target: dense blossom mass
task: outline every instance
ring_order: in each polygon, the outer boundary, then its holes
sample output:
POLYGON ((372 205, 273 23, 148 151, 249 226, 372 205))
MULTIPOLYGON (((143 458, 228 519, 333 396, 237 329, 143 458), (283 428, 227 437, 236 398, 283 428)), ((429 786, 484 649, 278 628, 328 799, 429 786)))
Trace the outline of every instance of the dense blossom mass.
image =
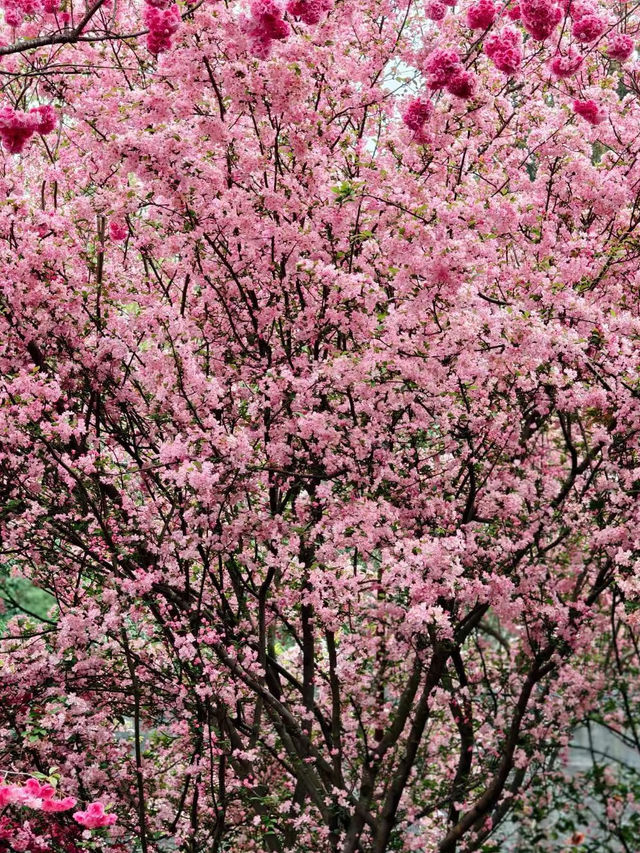
POLYGON ((640 833, 640 786, 637 775, 592 747, 596 725, 639 753, 640 507, 640 13, 632 3, 586 0, 232 0, 228 2, 0 0, 0 679, 0 850, 39 853, 286 853, 487 853, 634 850, 640 833), (574 731, 588 732, 590 769, 568 777, 563 768, 574 731))

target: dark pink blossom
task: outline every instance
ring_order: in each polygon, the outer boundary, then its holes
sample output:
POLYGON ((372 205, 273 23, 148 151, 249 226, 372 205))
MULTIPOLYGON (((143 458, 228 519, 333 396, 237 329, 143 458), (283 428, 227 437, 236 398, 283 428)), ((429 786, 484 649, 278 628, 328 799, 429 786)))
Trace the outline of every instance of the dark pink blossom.
POLYGON ((10 153, 21 153, 28 141, 39 128, 41 121, 39 113, 27 113, 15 110, 10 105, 0 109, 0 139, 5 150, 10 153))
POLYGON ((161 8, 155 5, 147 4, 144 15, 144 23, 148 28, 147 45, 149 52, 155 55, 170 49, 172 36, 179 28, 181 21, 180 13, 177 5, 173 4, 167 8, 161 8))
POLYGON ((592 42, 599 38, 606 30, 606 22, 599 15, 584 15, 574 22, 572 28, 572 34, 577 41, 584 43, 592 42))
POLYGON ((93 802, 88 805, 85 811, 74 812, 73 817, 77 823, 89 829, 98 828, 113 825, 117 819, 115 814, 109 814, 105 813, 103 804, 100 802, 93 802))
POLYGON ((551 0, 521 0, 520 5, 521 20, 525 28, 533 38, 539 41, 544 41, 551 35, 563 16, 563 10, 551 0))
POLYGON ((54 130, 57 124, 57 116, 53 107, 49 105, 44 105, 33 108, 30 113, 34 118, 34 125, 36 132, 44 135, 49 133, 54 130))
POLYGON ((508 74, 514 74, 519 68, 523 58, 522 47, 522 36, 517 30, 507 27, 493 34, 486 39, 484 48, 487 55, 493 62, 497 69, 508 74))
POLYGON ((431 1, 425 4, 425 14, 428 19, 435 21, 440 21, 445 18, 447 10, 447 6, 439 0, 429 0, 431 1))
POLYGON ((287 11, 292 15, 299 18, 307 25, 314 25, 319 23, 322 18, 333 6, 333 0, 291 0, 287 5, 287 11))
POLYGON ((550 69, 556 78, 568 78, 574 75, 583 63, 583 57, 578 54, 571 53, 565 56, 558 55, 553 58, 550 63, 550 69))
POLYGON ((270 54, 273 41, 287 39, 290 33, 290 27, 283 17, 283 8, 274 0, 253 0, 251 7, 251 16, 246 25, 246 31, 251 43, 252 51, 255 56, 265 60, 270 54))
POLYGON ((634 42, 631 36, 621 33, 617 33, 610 36, 607 45, 607 54, 610 59, 616 60, 622 62, 626 61, 632 54, 635 48, 634 42))
POLYGON ((488 29, 495 21, 497 14, 497 10, 492 0, 479 0, 468 7, 466 15, 467 25, 472 29, 488 29))
POLYGON ((113 220, 109 224, 109 231, 111 239, 117 242, 125 240, 128 234, 128 230, 126 226, 120 222, 113 220))
POLYGON ((461 99, 468 99, 472 97, 475 92, 477 83, 476 76, 471 72, 466 70, 462 70, 456 72, 449 80, 446 87, 449 93, 461 99))
POLYGON ((422 98, 417 98, 409 103, 403 115, 403 121, 406 127, 415 133, 422 130, 426 122, 430 119, 433 114, 434 110, 433 104, 429 100, 422 98))
POLYGON ((583 118, 589 123, 593 125, 598 125, 604 120, 605 115, 597 103, 591 99, 585 101, 577 100, 577 99, 573 101, 573 109, 575 113, 583 118))
POLYGON ((57 800, 50 798, 43 799, 42 806, 42 811, 50 813, 56 813, 70 810, 72 808, 76 805, 76 799, 72 797, 66 797, 62 799, 57 800))
POLYGON ((443 48, 438 48, 429 55, 425 68, 425 72, 427 77, 427 86, 433 90, 445 88, 450 78, 462 68, 459 55, 457 51, 453 49, 443 48))

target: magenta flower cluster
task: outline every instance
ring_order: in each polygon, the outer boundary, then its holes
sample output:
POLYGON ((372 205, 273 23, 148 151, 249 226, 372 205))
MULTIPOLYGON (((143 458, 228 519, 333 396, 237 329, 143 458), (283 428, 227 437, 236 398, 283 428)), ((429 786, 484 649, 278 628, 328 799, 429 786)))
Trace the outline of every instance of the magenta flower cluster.
POLYGON ((496 21, 497 11, 493 0, 479 0, 468 7, 466 17, 468 26, 472 29, 486 30, 496 21))
POLYGON ((257 57, 263 59, 269 56, 274 41, 286 39, 290 33, 290 24, 284 20, 284 9, 274 0, 253 0, 250 9, 250 18, 247 24, 246 29, 250 41, 253 54, 257 57))
POLYGON ((290 0, 287 6, 288 13, 300 19, 307 25, 315 25, 319 23, 325 13, 327 13, 333 7, 333 0, 290 0))
POLYGON ((537 41, 546 41, 563 18, 563 10, 551 0, 520 0, 520 17, 523 25, 529 34, 537 41))
POLYGON ((145 0, 144 23, 149 31, 147 37, 147 47, 152 55, 157 55, 170 49, 172 36, 177 32, 181 22, 180 12, 177 5, 169 0, 145 0))
MULTIPOLYGON (((49 813, 56 813, 71 810, 76 804, 76 798, 68 796, 60 799, 55 798, 56 788, 48 783, 42 783, 35 779, 31 778, 23 785, 0 783, 0 809, 13 805, 22 806, 49 813)), ((114 814, 106 813, 101 802, 97 801, 88 804, 85 811, 78 811, 73 814, 74 821, 88 829, 100 828, 113 825, 118 817, 114 814)))
POLYGON ((14 154, 22 152, 26 144, 35 133, 48 134, 55 128, 57 121, 55 110, 49 105, 32 108, 29 112, 16 110, 10 106, 0 107, 0 140, 6 152, 14 154))
POLYGON ((416 98, 409 103, 403 115, 403 121, 406 127, 413 132, 415 138, 419 141, 425 141, 424 132, 424 128, 427 122, 431 117, 434 111, 433 103, 425 98, 416 98))
POLYGON ((522 36, 520 32, 510 27, 506 27, 500 31, 494 33, 486 39, 484 48, 487 56, 491 59, 498 70, 510 75, 514 74, 519 68, 523 60, 522 41, 522 36))

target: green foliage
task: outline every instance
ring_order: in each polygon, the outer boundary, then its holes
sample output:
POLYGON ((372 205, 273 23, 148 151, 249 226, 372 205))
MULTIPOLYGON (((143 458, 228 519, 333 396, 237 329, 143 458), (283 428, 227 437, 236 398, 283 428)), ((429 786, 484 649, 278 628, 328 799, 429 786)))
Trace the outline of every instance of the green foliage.
POLYGON ((38 622, 50 619, 50 612, 55 603, 55 599, 46 591, 35 586, 23 578, 10 576, 7 567, 3 566, 0 570, 0 634, 4 634, 7 623, 13 617, 22 615, 38 622))

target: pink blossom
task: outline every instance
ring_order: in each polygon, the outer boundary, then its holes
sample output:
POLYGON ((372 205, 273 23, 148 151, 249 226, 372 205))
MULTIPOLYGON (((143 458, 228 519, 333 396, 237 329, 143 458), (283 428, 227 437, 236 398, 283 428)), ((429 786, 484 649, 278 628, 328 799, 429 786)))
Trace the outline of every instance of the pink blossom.
POLYGON ((577 100, 577 99, 573 101, 573 109, 576 114, 579 115, 591 124, 596 125, 600 124, 606 116, 595 101, 591 99, 585 101, 577 100))
POLYGON ((155 5, 147 4, 144 13, 144 22, 149 30, 147 38, 147 45, 149 52, 155 55, 170 49, 171 45, 171 37, 179 28, 181 21, 178 5, 174 4, 165 9, 155 5))
POLYGON ((49 784, 41 784, 38 780, 31 778, 27 780, 24 786, 24 791, 31 797, 47 799, 51 798, 55 793, 55 788, 49 784))
POLYGON ((494 23, 497 13, 493 0, 478 0, 467 8, 466 16, 467 24, 471 29, 487 29, 494 23))
POLYGON ((128 230, 126 226, 122 223, 113 219, 109 224, 109 230, 111 239, 117 242, 125 240, 128 234, 128 230))
POLYGON ((550 63, 550 69, 554 75, 559 78, 568 78, 574 75, 582 64, 583 60, 582 55, 571 53, 565 56, 558 55, 553 58, 550 63))
POLYGON ((519 68, 523 58, 522 47, 522 35, 516 30, 508 27, 491 35, 486 39, 484 47, 486 55, 491 59, 498 70, 508 74, 514 74, 519 68))
POLYGON ((632 54, 635 48, 634 42, 631 36, 623 33, 616 33, 610 36, 607 45, 607 54, 609 58, 622 62, 626 61, 632 54))
POLYGON ((15 785, 0 785, 0 809, 12 803, 26 806, 32 809, 47 812, 61 812, 75 807, 76 801, 74 797, 66 797, 60 800, 54 799, 55 788, 47 783, 43 784, 33 778, 29 778, 23 786, 15 785))
POLYGON ((251 16, 246 25, 246 31, 249 37, 254 55, 265 60, 269 56, 273 41, 287 39, 290 33, 290 26, 283 18, 283 10, 275 0, 253 0, 251 7, 251 16))
POLYGON ((38 125, 38 120, 32 115, 14 110, 11 106, 0 108, 0 138, 5 149, 10 153, 20 153, 23 149, 28 140, 32 137, 38 125))
POLYGON ((551 0, 520 0, 520 10, 522 23, 527 31, 538 41, 543 41, 548 38, 563 17, 562 9, 551 0))
POLYGON ((289 34, 289 26, 283 19, 283 10, 275 0, 253 0, 251 7, 251 14, 256 26, 260 27, 266 38, 277 40, 286 38, 289 34))
POLYGON ((448 92, 453 95, 462 99, 468 99, 472 97, 475 92, 477 84, 477 78, 472 72, 465 70, 455 72, 449 80, 446 87, 448 92))
POLYGON ((105 813, 103 804, 99 801, 90 803, 87 807, 85 811, 78 811, 73 814, 73 818, 81 825, 89 829, 99 828, 112 825, 116 822, 117 818, 115 814, 109 814, 105 813))
POLYGON ((22 793, 21 789, 15 785, 6 785, 0 784, 0 808, 2 808, 10 803, 17 802, 22 793))
POLYGON ((44 135, 53 131, 57 124, 57 116, 54 108, 49 105, 44 105, 33 108, 29 113, 36 119, 35 128, 37 132, 44 135))
POLYGON ((429 100, 422 98, 417 98, 410 102, 403 115, 403 121, 407 128, 416 133, 422 130, 425 124, 431 117, 434 111, 433 104, 429 100))
POLYGON ((425 68, 425 72, 427 76, 427 86, 433 90, 445 88, 449 80, 455 73, 461 69, 460 58, 458 53, 455 49, 438 48, 429 55, 425 68))
POLYGON ((563 8, 568 14, 571 19, 575 21, 587 15, 592 15, 597 14, 597 6, 590 0, 562 0, 561 4, 563 8))
POLYGON ((50 798, 43 799, 42 804, 42 810, 45 812, 56 813, 69 810, 76 805, 76 799, 72 797, 67 797, 57 800, 50 798))
POLYGON ((333 0, 289 0, 287 7, 287 11, 292 15, 301 19, 305 24, 310 25, 318 24, 324 14, 331 10, 333 6, 333 0))
POLYGON ((572 34, 576 40, 583 43, 587 43, 597 39, 606 31, 606 21, 597 15, 586 15, 573 22, 572 34))
POLYGON ((4 19, 7 24, 12 27, 18 27, 24 19, 24 12, 19 4, 13 0, 7 0, 4 4, 4 19))
POLYGON ((425 5, 425 14, 428 19, 435 21, 440 21, 445 18, 447 10, 447 5, 439 0, 430 0, 425 5))

